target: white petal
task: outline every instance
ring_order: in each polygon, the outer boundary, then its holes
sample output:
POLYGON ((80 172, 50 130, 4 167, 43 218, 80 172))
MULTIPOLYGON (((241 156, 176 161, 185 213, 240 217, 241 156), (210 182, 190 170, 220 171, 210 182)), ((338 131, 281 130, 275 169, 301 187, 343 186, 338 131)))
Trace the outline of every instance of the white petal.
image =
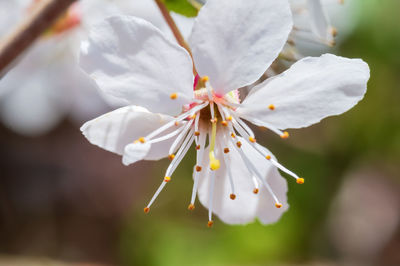
POLYGON ((249 1, 237 0, 209 0, 201 9, 195 22, 191 36, 189 40, 198 73, 202 76, 206 75, 210 77, 210 82, 216 92, 223 94, 254 82, 260 77, 278 55, 286 41, 289 33, 292 28, 291 12, 287 1, 267 0, 253 0, 249 1))
POLYGON ((322 7, 321 0, 307 0, 308 8, 308 9, 310 13, 310 23, 311 29, 315 35, 324 40, 330 42, 334 39, 331 33, 331 27, 326 14, 325 13, 324 9, 322 7))
POLYGON ((126 103, 143 106, 154 112, 166 113, 174 115, 181 113, 182 105, 189 102, 193 95, 193 81, 192 64, 189 54, 181 47, 167 40, 159 30, 146 21, 137 18, 125 16, 113 16, 93 27, 90 33, 88 43, 81 52, 80 64, 83 69, 94 78, 101 89, 112 96, 124 99, 126 103), (178 97, 174 101, 169 97, 173 93, 177 93, 178 97))
POLYGON ((123 157, 122 162, 123 160, 123 164, 128 165, 144 159, 145 159, 149 152, 151 148, 151 144, 147 143, 142 143, 138 142, 140 143, 134 143, 128 144, 125 148, 123 157))
MULTIPOLYGON (((86 123, 81 127, 81 131, 90 142, 107 150, 122 155, 124 152, 125 146, 132 143, 140 137, 144 137, 151 132, 173 119, 172 117, 165 115, 151 113, 144 108, 136 106, 128 106, 116 110, 99 117, 86 123)), ((147 155, 144 159, 155 160, 162 158, 168 155, 168 149, 174 139, 171 139, 151 145, 151 148, 147 155)), ((166 133, 171 132, 167 130, 166 133)), ((170 130, 176 129, 175 127, 170 130)))
POLYGON ((240 116, 249 121, 260 126, 272 125, 280 129, 306 127, 315 123, 328 116, 340 114, 350 109, 362 99, 366 91, 366 87, 369 77, 369 67, 365 62, 359 59, 350 59, 329 54, 326 54, 320 57, 310 57, 302 59, 296 63, 288 70, 281 74, 262 83, 253 89, 243 102, 241 107, 236 110, 240 116), (271 103, 275 106, 275 111, 268 108, 271 103))
MULTIPOLYGON (((253 193, 254 186, 251 175, 248 170, 239 153, 230 143, 228 147, 231 151, 226 155, 219 149, 216 156, 220 159, 221 167, 216 172, 213 206, 215 214, 224 222, 230 224, 245 224, 253 221, 258 216, 263 223, 270 223, 276 221, 287 208, 287 201, 286 194, 287 188, 286 181, 280 176, 275 167, 270 164, 264 157, 259 154, 242 139, 242 148, 247 156, 256 166, 258 170, 271 185, 276 192, 277 196, 283 205, 282 209, 276 209, 274 201, 265 188, 260 184, 260 191, 257 195, 253 193), (231 201, 230 197, 231 189, 227 170, 228 166, 231 170, 235 189, 236 199, 231 201), (226 166, 221 156, 229 156, 230 165, 226 166)), ((208 151, 206 151, 204 157, 203 170, 200 175, 198 193, 199 199, 204 206, 208 207, 209 189, 209 169, 207 169, 208 161, 208 151)))

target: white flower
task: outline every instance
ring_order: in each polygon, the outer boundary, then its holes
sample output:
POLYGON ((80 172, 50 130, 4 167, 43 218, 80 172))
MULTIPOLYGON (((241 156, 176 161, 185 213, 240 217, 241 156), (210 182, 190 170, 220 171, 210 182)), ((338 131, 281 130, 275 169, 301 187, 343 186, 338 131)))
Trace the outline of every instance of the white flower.
POLYGON ((306 58, 296 63, 287 71, 260 84, 240 103, 237 89, 255 82, 278 56, 292 28, 290 8, 286 1, 264 0, 209 0, 199 12, 189 41, 192 51, 194 64, 201 78, 196 80, 192 71, 192 61, 186 50, 167 40, 160 31, 145 21, 131 17, 112 17, 94 27, 90 33, 89 44, 81 53, 80 64, 85 71, 93 77, 105 94, 125 100, 127 106, 116 110, 84 124, 81 129, 83 133, 90 142, 107 150, 123 156, 123 163, 127 165, 143 159, 154 161, 168 156, 172 161, 167 169, 160 186, 146 208, 146 213, 161 191, 170 180, 176 168, 190 147, 195 141, 197 157, 193 175, 194 183, 189 209, 193 209, 197 192, 201 203, 209 208, 209 226, 213 225, 212 218, 213 211, 224 222, 232 224, 243 224, 253 221, 257 216, 263 224, 275 222, 288 207, 286 195, 287 187, 286 181, 280 176, 278 169, 294 177, 299 184, 305 181, 281 165, 269 151, 257 143, 254 134, 243 119, 272 130, 285 139, 289 134, 283 129, 305 127, 317 122, 327 116, 343 113, 356 104, 364 95, 369 74, 368 66, 361 60, 343 58, 328 54, 318 58, 306 58))

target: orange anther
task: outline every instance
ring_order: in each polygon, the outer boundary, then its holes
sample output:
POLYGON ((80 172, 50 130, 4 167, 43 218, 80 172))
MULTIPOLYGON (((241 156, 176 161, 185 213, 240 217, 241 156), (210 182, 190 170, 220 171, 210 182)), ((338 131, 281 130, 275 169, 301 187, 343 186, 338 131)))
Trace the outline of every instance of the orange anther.
POLYGON ((259 190, 258 188, 254 188, 253 191, 254 194, 258 194, 259 190))
POLYGON ((176 157, 175 156, 174 154, 170 154, 169 156, 168 154, 168 157, 171 161, 172 160, 176 157))
POLYGON ((221 124, 224 126, 228 126, 228 122, 224 120, 220 122, 222 123, 221 124))
POLYGON ((193 204, 189 204, 188 209, 188 210, 193 211, 195 209, 195 205, 193 204))
POLYGON ((179 126, 179 122, 177 121, 176 120, 174 124, 176 125, 174 126, 179 126))
POLYGON ((199 131, 195 131, 194 134, 195 136, 199 136, 200 134, 200 132, 199 131))
POLYGON ((199 172, 203 169, 202 168, 201 166, 196 166, 196 168, 195 168, 197 172, 199 172))
POLYGON ((165 182, 170 182, 171 181, 171 177, 167 176, 165 176, 164 179, 165 182))
POLYGON ((268 161, 269 159, 270 161, 271 157, 270 155, 266 155, 265 157, 268 161))
POLYGON ((282 206, 282 204, 278 203, 275 204, 276 208, 281 208, 282 206))
POLYGON ((177 93, 174 93, 170 94, 170 99, 175 100, 173 99, 177 99, 178 96, 177 93))
POLYGON ((212 221, 208 221, 207 225, 210 229, 212 227, 214 222, 212 221))
POLYGON ((195 147, 197 151, 198 150, 200 149, 200 145, 198 145, 195 147))
POLYGON ((256 139, 250 136, 249 139, 250 142, 255 143, 256 141, 256 139))
POLYGON ((280 137, 283 139, 287 139, 289 137, 289 133, 286 131, 284 132, 283 133, 280 137))
POLYGON ((296 181, 298 184, 304 184, 304 178, 297 178, 296 181))
POLYGON ((234 138, 237 136, 233 133, 231 133, 231 137, 234 138))
POLYGON ((144 213, 148 213, 150 210, 150 208, 146 207, 144 209, 144 213))
POLYGON ((227 117, 226 118, 227 121, 232 121, 232 116, 229 116, 227 117))
POLYGON ((275 110, 275 106, 272 104, 271 104, 267 107, 271 110, 275 110))
POLYGON ((235 200, 236 196, 235 194, 230 194, 230 198, 231 200, 235 200))
POLYGON ((242 144, 239 140, 236 144, 239 149, 242 145, 242 144))
POLYGON ((224 153, 229 153, 230 149, 229 151, 229 148, 224 148, 224 153))
POLYGON ((144 137, 140 137, 138 140, 139 142, 144 143, 146 142, 144 137))

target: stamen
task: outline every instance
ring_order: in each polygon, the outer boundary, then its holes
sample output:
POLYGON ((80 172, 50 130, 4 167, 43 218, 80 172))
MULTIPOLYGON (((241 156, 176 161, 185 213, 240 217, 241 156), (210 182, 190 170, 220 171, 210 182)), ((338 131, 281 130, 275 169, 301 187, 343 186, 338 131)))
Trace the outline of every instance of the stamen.
POLYGON ((192 204, 194 210, 194 204, 196 196, 199 178, 200 171, 197 170, 201 170, 203 163, 202 160, 203 160, 204 148, 206 140, 206 134, 201 134, 199 138, 199 142, 201 147, 196 153, 196 171, 194 174, 194 182, 192 190, 191 203, 190 201, 189 209, 190 211, 190 207, 192 204))
POLYGON ((256 141, 256 139, 252 137, 249 137, 249 141, 253 143, 257 142, 256 141))
POLYGON ((195 131, 194 134, 195 136, 199 136, 200 134, 200 132, 199 131, 195 131))
POLYGON ((230 198, 231 200, 235 200, 236 196, 235 194, 230 194, 230 198))
POLYGON ((221 124, 226 127, 227 125, 228 127, 228 122, 224 120, 225 121, 221 121, 221 124))
POLYGON ((167 176, 165 176, 164 179, 165 182, 170 182, 171 181, 171 177, 167 176))
POLYGON ((147 142, 146 141, 144 137, 140 137, 138 140, 139 142, 143 143, 147 142))
POLYGON ((177 129, 170 133, 163 136, 161 136, 158 138, 151 139, 151 140, 147 142, 151 144, 152 144, 166 140, 180 133, 185 127, 181 127, 177 129))
POLYGON ((176 125, 174 126, 179 126, 179 122, 177 121, 176 120, 174 124, 176 125))
POLYGON ((237 142, 236 143, 236 144, 239 149, 242 145, 243 144, 239 141, 237 142))
POLYGON ((265 157, 268 161, 269 159, 270 161, 271 157, 270 155, 266 155, 265 157))
POLYGON ((191 120, 187 122, 187 123, 183 128, 181 133, 175 140, 171 146, 169 150, 169 154, 173 154, 175 151, 177 147, 181 143, 183 139, 186 135, 190 127, 193 123, 193 120, 191 120))
POLYGON ((147 210, 148 213, 150 208, 150 207, 154 202, 155 200, 163 189, 167 183, 163 181, 153 196, 148 204, 144 210, 145 214, 147 210))
POLYGON ((166 172, 166 176, 172 176, 172 174, 175 170, 187 152, 194 140, 194 136, 192 132, 193 131, 189 132, 181 146, 178 151, 175 157, 169 166, 166 172))
POLYGON ((224 153, 229 153, 230 149, 229 151, 229 148, 224 148, 224 153))
POLYGON ((202 167, 197 165, 196 167, 196 171, 199 172, 202 170, 202 167))
POLYGON ((147 213, 151 210, 147 207, 144 208, 144 213, 147 213))
POLYGON ((206 82, 210 79, 209 78, 208 76, 203 76, 201 79, 201 81, 205 83, 206 82))
POLYGON ((275 106, 272 104, 271 104, 267 107, 271 110, 275 110, 275 106))
POLYGON ((259 193, 259 189, 258 188, 254 188, 253 191, 254 194, 258 194, 259 193))
POLYGON ((210 103, 206 102, 205 103, 198 105, 194 107, 190 110, 182 114, 175 119, 165 124, 151 133, 144 138, 148 140, 149 140, 158 135, 169 128, 175 124, 175 122, 179 122, 185 119, 191 114, 195 113, 200 110, 207 106, 210 103))
POLYGON ((213 226, 214 222, 210 220, 209 222, 208 220, 207 226, 210 228, 213 226))
POLYGON ((188 205, 188 210, 193 211, 195 209, 195 205, 191 204, 188 205))
POLYGON ((281 208, 282 206, 283 205, 279 203, 275 203, 276 208, 281 208))
POLYGON ((199 150, 201 146, 199 145, 198 145, 194 148, 197 150, 199 150))
POLYGON ((232 121, 232 116, 229 116, 227 117, 226 118, 227 121, 232 121))
POLYGON ((168 158, 172 161, 175 157, 175 155, 174 154, 170 154, 169 156, 168 154, 168 158))
POLYGON ((178 96, 177 93, 173 93, 171 94, 170 95, 170 99, 174 100, 177 99, 178 96))

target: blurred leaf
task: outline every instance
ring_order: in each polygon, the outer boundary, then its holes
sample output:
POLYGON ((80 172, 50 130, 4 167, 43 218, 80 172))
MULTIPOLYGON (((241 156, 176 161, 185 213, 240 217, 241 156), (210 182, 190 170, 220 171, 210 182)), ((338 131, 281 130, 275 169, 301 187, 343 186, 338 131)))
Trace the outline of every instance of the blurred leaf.
POLYGON ((187 0, 164 0, 165 5, 166 5, 169 10, 179 14, 183 15, 187 17, 193 17, 197 16, 198 10, 191 5, 187 0))

